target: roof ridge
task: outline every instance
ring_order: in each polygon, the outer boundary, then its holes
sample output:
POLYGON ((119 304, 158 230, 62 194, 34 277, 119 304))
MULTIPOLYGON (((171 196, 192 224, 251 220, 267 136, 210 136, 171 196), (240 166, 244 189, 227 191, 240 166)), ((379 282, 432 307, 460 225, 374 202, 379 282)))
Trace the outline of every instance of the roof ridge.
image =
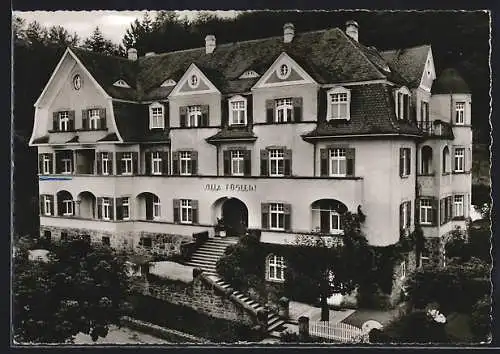
POLYGON ((393 52, 401 51, 405 50, 418 48, 425 47, 431 47, 431 44, 429 43, 425 43, 427 44, 416 45, 408 47, 402 48, 393 48, 389 49, 381 50, 382 53, 393 52))
POLYGON ((115 59, 120 59, 129 62, 133 62, 126 57, 116 55, 112 55, 104 53, 99 52, 95 52, 91 50, 85 48, 72 46, 68 46, 69 49, 73 51, 81 51, 90 54, 102 57, 105 57, 115 59))

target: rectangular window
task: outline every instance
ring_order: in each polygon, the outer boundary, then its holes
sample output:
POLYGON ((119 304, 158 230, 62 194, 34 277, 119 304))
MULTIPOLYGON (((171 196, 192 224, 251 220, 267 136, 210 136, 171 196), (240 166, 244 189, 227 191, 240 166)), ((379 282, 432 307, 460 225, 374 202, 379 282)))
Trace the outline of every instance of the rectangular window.
POLYGON ((343 229, 342 231, 340 220, 340 216, 337 212, 333 211, 330 211, 330 233, 333 234, 337 234, 342 233, 343 229))
POLYGON ((284 176, 284 153, 283 149, 273 149, 269 150, 269 162, 270 166, 269 170, 270 172, 270 176, 275 176, 277 177, 284 176))
POLYGON ((336 148, 330 150, 330 176, 346 176, 347 168, 346 154, 346 150, 342 148, 336 148))
POLYGON ((193 217, 192 200, 186 199, 181 199, 181 223, 192 223, 193 219, 193 217))
POLYGON ((132 174, 132 153, 130 152, 124 152, 121 159, 121 170, 122 174, 132 174))
POLYGON ((155 195, 153 197, 153 219, 159 219, 161 215, 160 208, 160 202, 159 198, 155 195))
POLYGON ((191 152, 187 151, 183 152, 179 152, 180 165, 180 174, 183 175, 191 175, 192 173, 192 167, 191 152))
POLYGON ((152 167, 151 165, 152 174, 157 175, 163 174, 162 173, 161 165, 162 161, 161 153, 157 151, 156 152, 152 152, 152 156, 151 161, 152 167))
POLYGON ((99 127, 99 121, 100 117, 99 113, 99 109, 91 109, 88 111, 89 115, 89 129, 94 130, 98 129, 99 127))
POLYGON ((244 174, 244 152, 240 150, 234 150, 236 151, 231 151, 231 174, 235 176, 243 176, 244 174))
POLYGON ((110 220, 111 212, 110 198, 103 198, 102 201, 102 218, 105 220, 110 220))
POLYGON ((69 129, 69 112, 67 111, 63 111, 58 113, 59 117, 59 130, 62 131, 68 131, 69 129))
POLYGON ((61 232, 60 236, 60 240, 62 241, 66 241, 68 240, 68 236, 67 232, 61 232))
POLYGON ((275 122, 279 123, 288 122, 289 122, 293 120, 293 105, 292 98, 284 98, 276 100, 276 107, 275 122))
POLYGON ((50 197, 46 195, 44 197, 43 195, 44 205, 44 214, 48 216, 52 215, 52 202, 50 197))
POLYGON ((456 217, 463 217, 464 215, 464 195, 455 195, 454 198, 454 209, 453 216, 456 217))
POLYGON ((189 106, 187 109, 188 118, 187 121, 187 126, 190 127, 198 127, 201 123, 202 115, 201 106, 196 105, 198 106, 189 106))
POLYGON ((284 230, 285 227, 284 222, 285 217, 284 210, 284 205, 280 203, 273 203, 275 204, 270 204, 270 229, 279 230, 284 230))
POLYGON ((110 246, 110 237, 104 236, 102 238, 102 244, 106 246, 110 246))
POLYGON ((400 174, 402 177, 410 175, 411 167, 411 149, 409 148, 402 148, 400 154, 400 174))
POLYGON ((432 201, 429 199, 421 199, 420 202, 420 223, 423 224, 432 224, 432 201))
POLYGON ((110 163, 109 156, 108 152, 102 152, 101 155, 102 173, 104 175, 109 175, 110 173, 110 163))
POLYGON ((406 277, 406 260, 403 260, 400 265, 401 280, 405 279, 406 277))
POLYGON ((125 220, 129 219, 130 215, 129 202, 129 198, 127 197, 123 197, 122 200, 122 219, 125 220))
POLYGON ((73 215, 73 201, 71 200, 65 200, 61 203, 63 203, 63 216, 69 216, 73 215))
POLYGON ((406 229, 410 227, 411 223, 411 202, 403 202, 401 205, 400 224, 401 229, 406 229))
POLYGON ((348 93, 331 93, 330 96, 330 107, 331 115, 330 119, 348 119, 348 93))
POLYGON ((61 169, 62 174, 71 174, 72 172, 72 159, 68 158, 63 158, 61 159, 62 171, 61 169))
POLYGON ((246 123, 246 102, 244 101, 233 101, 235 102, 231 102, 231 125, 245 125, 246 123))
POLYGON ((464 164, 465 154, 465 148, 455 148, 454 165, 454 172, 464 172, 465 168, 465 162, 464 164))
POLYGON ((455 124, 458 124, 463 125, 465 122, 464 118, 465 108, 465 103, 463 102, 456 102, 455 107, 455 124))
POLYGON ((421 105, 420 120, 419 122, 420 128, 427 132, 431 132, 431 127, 429 119, 429 103, 425 101, 421 101, 421 105))
POLYGON ((149 237, 144 237, 140 239, 140 244, 145 248, 151 248, 152 246, 152 239, 149 237))
POLYGON ((284 273, 286 266, 285 267, 284 257, 280 256, 272 255, 270 255, 268 259, 268 280, 280 281, 284 281, 285 278, 284 273))
POLYGON ((151 107, 150 125, 150 129, 160 128, 164 128, 163 109, 163 107, 153 107, 152 109, 151 107))
POLYGON ((52 172, 50 167, 51 163, 51 161, 50 154, 44 154, 43 157, 43 174, 49 174, 52 172))

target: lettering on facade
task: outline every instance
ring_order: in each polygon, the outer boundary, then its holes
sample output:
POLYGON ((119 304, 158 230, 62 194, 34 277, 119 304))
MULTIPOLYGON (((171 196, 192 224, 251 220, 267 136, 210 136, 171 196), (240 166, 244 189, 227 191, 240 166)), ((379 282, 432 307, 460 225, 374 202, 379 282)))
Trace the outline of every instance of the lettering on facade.
POLYGON ((241 192, 252 192, 256 191, 256 185, 248 184, 205 184, 204 187, 203 187, 205 191, 220 191, 241 192))

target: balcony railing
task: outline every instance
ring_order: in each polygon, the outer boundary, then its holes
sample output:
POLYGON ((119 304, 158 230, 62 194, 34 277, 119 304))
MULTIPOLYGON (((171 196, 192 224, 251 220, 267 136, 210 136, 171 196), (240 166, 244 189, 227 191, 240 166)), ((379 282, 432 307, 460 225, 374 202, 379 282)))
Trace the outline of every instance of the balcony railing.
POLYGON ((446 135, 450 133, 448 127, 447 123, 442 121, 437 120, 435 121, 417 121, 417 125, 424 135, 429 136, 442 136, 446 135))

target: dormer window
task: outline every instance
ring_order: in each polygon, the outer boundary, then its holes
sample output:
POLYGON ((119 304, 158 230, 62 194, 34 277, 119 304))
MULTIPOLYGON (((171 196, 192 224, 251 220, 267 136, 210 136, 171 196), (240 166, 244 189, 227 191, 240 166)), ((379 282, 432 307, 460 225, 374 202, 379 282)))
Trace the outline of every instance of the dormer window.
POLYGON ((410 109, 410 101, 411 93, 406 87, 402 87, 396 91, 395 94, 395 109, 396 115, 398 119, 403 119, 407 120, 409 119, 410 109))
POLYGON ((247 125, 247 101, 244 97, 240 96, 233 96, 229 101, 229 110, 230 114, 229 121, 229 125, 247 125))
POLYGON ((130 87, 124 80, 120 79, 121 80, 117 80, 114 84, 113 82, 113 86, 125 88, 130 88, 130 87))
POLYGON ((339 119, 344 120, 350 120, 350 91, 342 87, 332 88, 328 93, 327 120, 335 120, 339 119))
POLYGON ((253 70, 249 70, 245 71, 239 78, 242 79, 254 78, 259 77, 259 74, 253 70))
POLYGON ((164 106, 159 103, 154 103, 149 106, 150 115, 150 121, 149 123, 150 129, 164 129, 164 106))
POLYGON ((172 79, 168 79, 164 81, 161 85, 161 87, 167 87, 174 86, 176 85, 176 81, 172 79))

